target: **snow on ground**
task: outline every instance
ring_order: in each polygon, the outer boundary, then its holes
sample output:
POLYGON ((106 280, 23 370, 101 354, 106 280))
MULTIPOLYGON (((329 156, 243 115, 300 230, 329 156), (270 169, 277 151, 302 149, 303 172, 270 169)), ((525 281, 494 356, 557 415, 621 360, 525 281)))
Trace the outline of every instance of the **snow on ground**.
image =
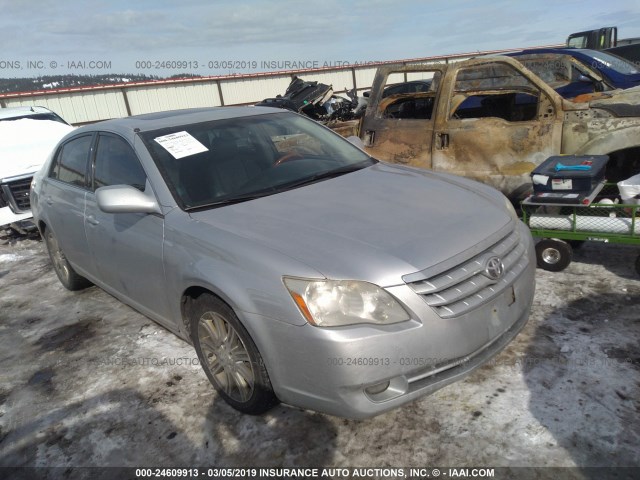
POLYGON ((579 467, 579 478, 592 478, 586 466, 640 466, 640 279, 633 265, 640 248, 590 243, 577 251, 570 267, 561 273, 537 272, 537 291, 531 319, 517 339, 492 362, 461 381, 405 407, 365 421, 350 421, 281 405, 261 417, 241 415, 219 399, 208 382, 191 347, 167 331, 95 287, 79 293, 66 292, 54 274, 41 241, 21 240, 0 248, 0 466, 272 466, 276 467, 519 466, 579 467))

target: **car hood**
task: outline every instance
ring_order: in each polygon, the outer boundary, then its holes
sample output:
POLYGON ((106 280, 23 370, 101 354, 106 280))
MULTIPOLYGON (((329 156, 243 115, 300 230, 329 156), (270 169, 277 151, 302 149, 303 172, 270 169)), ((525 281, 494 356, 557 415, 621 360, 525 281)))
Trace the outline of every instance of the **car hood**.
POLYGON ((379 163, 373 166, 336 178, 266 197, 234 205, 190 214, 193 219, 252 240, 264 247, 276 250, 314 268, 328 278, 365 280, 383 286, 402 284, 401 277, 435 265, 476 246, 513 220, 504 205, 505 199, 498 192, 487 187, 458 177, 445 177, 424 170, 379 163))
POLYGON ((0 178, 7 178, 24 174, 30 174, 38 170, 45 162, 49 155, 60 139, 73 130, 73 127, 59 122, 46 120, 25 119, 0 121, 0 178))
POLYGON ((599 94, 593 94, 594 99, 589 102, 589 106, 593 108, 599 108, 607 111, 618 117, 640 117, 640 86, 622 90, 616 90, 599 94))

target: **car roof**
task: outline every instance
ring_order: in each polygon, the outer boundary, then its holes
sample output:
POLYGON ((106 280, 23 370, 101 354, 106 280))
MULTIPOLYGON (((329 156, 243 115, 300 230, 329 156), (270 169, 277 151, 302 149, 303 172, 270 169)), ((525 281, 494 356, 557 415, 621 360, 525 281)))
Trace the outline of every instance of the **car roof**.
POLYGON ((0 108, 0 119, 18 118, 23 117, 29 116, 34 114, 53 113, 49 109, 39 106, 21 106, 17 107, 0 108))
POLYGON ((550 54, 575 55, 582 55, 591 57, 591 50, 587 49, 569 48, 540 48, 536 49, 527 49, 516 52, 505 54, 508 56, 515 56, 533 54, 550 54))
POLYGON ((91 131, 110 131, 118 133, 130 138, 137 133, 156 130, 179 125, 186 125, 203 122, 285 112, 281 109, 268 107, 240 106, 242 107, 217 107, 184 109, 158 112, 114 119, 99 122, 79 128, 75 133, 79 133, 91 131))

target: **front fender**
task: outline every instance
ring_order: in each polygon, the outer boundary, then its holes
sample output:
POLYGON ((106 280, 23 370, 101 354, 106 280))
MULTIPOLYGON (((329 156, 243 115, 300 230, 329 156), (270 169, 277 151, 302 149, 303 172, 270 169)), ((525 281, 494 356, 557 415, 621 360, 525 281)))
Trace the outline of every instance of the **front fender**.
POLYGON ((283 275, 311 278, 324 278, 318 271, 282 253, 266 247, 252 239, 245 238, 201 222, 195 221, 177 209, 166 215, 163 259, 173 321, 183 330, 182 300, 187 290, 196 287, 208 290, 221 298, 242 318, 243 312, 261 315, 299 326, 306 323, 282 282, 283 275))

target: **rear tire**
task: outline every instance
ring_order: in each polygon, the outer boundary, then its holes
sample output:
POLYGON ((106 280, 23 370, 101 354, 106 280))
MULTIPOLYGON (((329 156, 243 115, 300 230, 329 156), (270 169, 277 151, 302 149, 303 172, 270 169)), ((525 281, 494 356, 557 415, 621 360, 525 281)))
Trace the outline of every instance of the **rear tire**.
POLYGON ((557 272, 565 269, 572 262, 572 250, 570 245, 565 241, 554 239, 544 239, 537 243, 535 248, 536 250, 537 266, 548 271, 557 272))
POLYGON ((50 259, 53 265, 54 271, 65 288, 71 291, 75 291, 84 289, 92 285, 90 281, 76 272, 69 263, 60 247, 56 238, 51 229, 46 228, 44 235, 45 241, 50 259))
POLYGON ((225 401, 234 408, 244 413, 255 415, 264 413, 279 403, 273 391, 264 362, 254 342, 231 308, 215 296, 203 293, 190 307, 190 322, 191 336, 200 362, 208 378, 216 390, 225 401))

